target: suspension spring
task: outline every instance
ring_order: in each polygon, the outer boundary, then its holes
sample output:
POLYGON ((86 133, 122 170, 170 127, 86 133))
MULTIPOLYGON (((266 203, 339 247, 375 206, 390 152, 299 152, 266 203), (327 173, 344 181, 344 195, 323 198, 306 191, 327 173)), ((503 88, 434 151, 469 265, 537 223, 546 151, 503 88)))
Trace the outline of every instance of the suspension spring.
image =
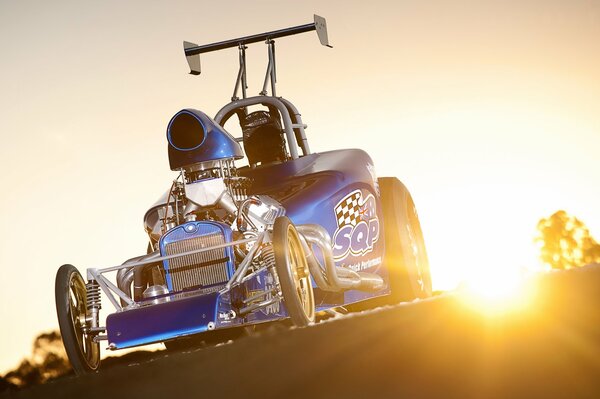
POLYGON ((86 306, 88 311, 97 310, 101 310, 101 292, 99 284, 96 280, 89 280, 86 286, 87 298, 86 302, 86 306))
POLYGON ((265 244, 261 249, 262 258, 266 265, 266 266, 270 268, 275 266, 275 259, 274 250, 272 244, 265 244))

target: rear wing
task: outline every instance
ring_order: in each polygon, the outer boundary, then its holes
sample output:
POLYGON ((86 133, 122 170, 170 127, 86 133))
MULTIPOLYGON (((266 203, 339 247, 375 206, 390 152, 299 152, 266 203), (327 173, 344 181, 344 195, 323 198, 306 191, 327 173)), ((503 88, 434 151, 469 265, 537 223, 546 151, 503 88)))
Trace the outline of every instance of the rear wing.
POLYGON ((249 106, 260 104, 277 110, 281 116, 290 151, 291 159, 299 158, 298 145, 302 150, 304 155, 311 154, 305 132, 306 125, 302 121, 300 113, 289 101, 277 96, 276 89, 276 81, 275 39, 311 31, 316 31, 321 45, 332 48, 328 40, 326 19, 314 14, 314 22, 307 24, 228 40, 204 45, 198 45, 187 41, 183 42, 185 55, 190 68, 190 74, 198 76, 201 72, 200 54, 234 47, 238 47, 239 57, 239 68, 230 103, 224 106, 215 117, 215 121, 222 126, 233 113, 239 111, 246 116, 249 106), (266 42, 268 49, 268 62, 262 89, 257 96, 247 98, 246 58, 245 53, 247 45, 258 42, 266 42), (241 99, 237 96, 241 87, 241 99), (270 82, 270 95, 267 94, 270 82))
POLYGON ((325 46, 332 47, 328 42, 326 19, 314 14, 314 22, 307 24, 243 37, 223 41, 205 45, 199 45, 185 41, 183 42, 185 54, 190 70, 190 74, 197 75, 201 74, 201 69, 200 54, 235 47, 242 49, 248 44, 264 41, 269 43, 277 38, 294 35, 315 30, 316 30, 320 43, 325 46))

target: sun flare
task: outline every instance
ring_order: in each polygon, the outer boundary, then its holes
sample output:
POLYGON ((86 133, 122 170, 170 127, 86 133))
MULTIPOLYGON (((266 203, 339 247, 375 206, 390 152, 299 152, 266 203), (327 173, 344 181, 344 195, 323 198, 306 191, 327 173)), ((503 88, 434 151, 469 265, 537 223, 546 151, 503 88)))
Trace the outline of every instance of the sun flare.
POLYGON ((510 312, 522 311, 528 308, 532 301, 534 289, 530 281, 529 274, 522 270, 496 269, 472 276, 459 287, 458 293, 462 301, 468 306, 478 311, 487 315, 494 315, 503 314, 510 312))

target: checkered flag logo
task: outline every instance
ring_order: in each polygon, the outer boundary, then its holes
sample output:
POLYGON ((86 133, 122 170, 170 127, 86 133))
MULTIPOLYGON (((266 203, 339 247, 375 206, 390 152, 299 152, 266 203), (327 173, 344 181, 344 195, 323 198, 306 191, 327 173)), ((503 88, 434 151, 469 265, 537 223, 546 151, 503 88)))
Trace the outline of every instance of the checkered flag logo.
POLYGON ((356 226, 361 220, 361 204, 359 204, 362 195, 359 189, 351 193, 341 201, 338 204, 335 208, 335 211, 337 219, 338 227, 349 225, 356 226))

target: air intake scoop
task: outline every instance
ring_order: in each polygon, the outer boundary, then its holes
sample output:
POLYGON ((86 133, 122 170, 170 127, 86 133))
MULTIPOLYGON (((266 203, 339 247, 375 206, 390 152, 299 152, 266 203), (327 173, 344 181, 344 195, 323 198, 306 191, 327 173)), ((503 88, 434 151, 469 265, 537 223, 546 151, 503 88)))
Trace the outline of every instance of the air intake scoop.
POLYGON ((178 112, 170 121, 167 128, 168 153, 171 170, 178 170, 202 162, 229 159, 239 159, 244 157, 242 149, 232 136, 213 120, 201 111, 190 109, 185 109, 178 112))

